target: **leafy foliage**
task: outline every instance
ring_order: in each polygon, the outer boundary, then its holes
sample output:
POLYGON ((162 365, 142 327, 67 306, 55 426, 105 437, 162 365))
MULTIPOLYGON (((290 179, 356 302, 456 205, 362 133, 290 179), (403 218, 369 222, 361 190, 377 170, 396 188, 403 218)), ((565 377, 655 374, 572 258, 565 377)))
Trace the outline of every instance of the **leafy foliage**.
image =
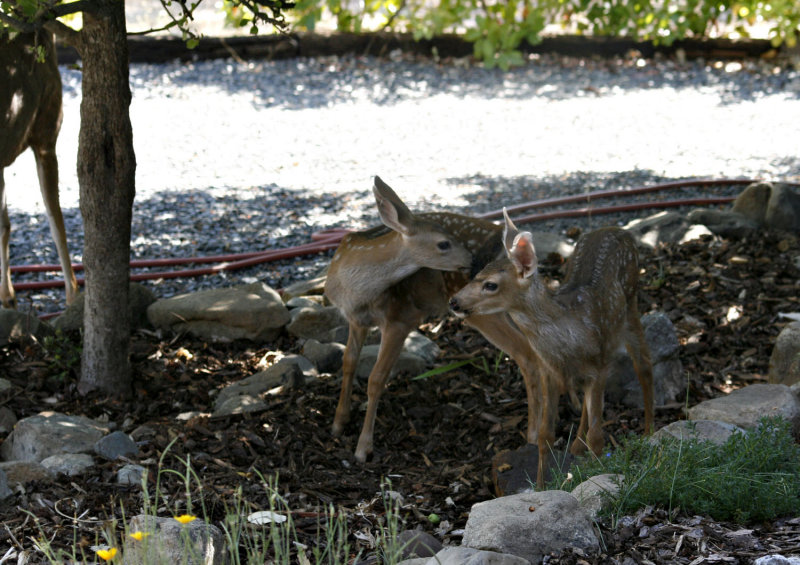
POLYGON ((72 336, 59 329, 51 336, 45 336, 42 342, 42 346, 46 353, 49 360, 48 368, 52 377, 57 383, 62 384, 75 377, 79 371, 81 359, 82 349, 79 337, 72 336))
POLYGON ((349 2, 345 0, 298 0, 294 13, 294 25, 298 28, 312 31, 326 18, 335 22, 338 31, 359 32, 368 29, 388 29, 411 32, 417 40, 449 33, 460 33, 473 43, 475 56, 491 67, 496 65, 505 68, 523 61, 519 48, 525 42, 532 45, 540 41, 542 33, 548 25, 562 26, 586 34, 630 37, 665 45, 681 39, 733 34, 745 38, 754 24, 768 25, 773 45, 795 46, 800 30, 800 4, 792 0, 714 0, 681 0, 677 2, 663 2, 655 0, 507 0, 442 0, 433 3, 422 0, 367 0, 363 2, 349 2))
POLYGON ((680 441, 671 439, 653 442, 648 438, 631 438, 619 449, 602 458, 582 461, 572 469, 574 485, 600 473, 616 473, 622 475, 620 494, 612 499, 609 506, 617 517, 651 504, 671 510, 678 508, 689 514, 707 515, 717 520, 728 520, 744 523, 770 519, 794 513, 800 504, 800 446, 794 441, 790 423, 780 418, 764 419, 756 429, 743 433, 736 433, 724 444, 719 446, 707 441, 694 440, 680 441))
MULTIPOLYGON (((53 31, 66 33, 73 31, 57 20, 80 12, 98 9, 93 0, 85 0, 78 2, 69 2, 46 0, 0 0, 0 37, 7 32, 31 32, 50 24, 53 31)), ((267 25, 281 30, 286 28, 285 12, 295 6, 293 0, 225 0, 230 20, 242 25, 250 25, 251 33, 258 33, 258 25, 267 25)), ((169 20, 163 27, 142 32, 147 33, 175 28, 180 31, 188 48, 197 47, 200 38, 190 25, 194 17, 194 12, 204 0, 160 0, 165 14, 169 20)))

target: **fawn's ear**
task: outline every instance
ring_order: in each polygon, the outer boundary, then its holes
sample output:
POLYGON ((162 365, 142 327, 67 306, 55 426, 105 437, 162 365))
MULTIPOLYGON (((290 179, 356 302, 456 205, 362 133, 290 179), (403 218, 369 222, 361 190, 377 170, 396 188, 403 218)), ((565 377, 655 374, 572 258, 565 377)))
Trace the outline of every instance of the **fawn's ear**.
POLYGON ((532 236, 530 232, 521 232, 516 237, 508 254, 510 259, 515 266, 519 278, 527 278, 531 276, 536 272, 538 262, 535 249, 532 240, 532 236))
POLYGON ((508 257, 516 269, 519 278, 527 278, 533 275, 537 269, 537 257, 530 232, 520 232, 510 219, 505 208, 503 210, 505 222, 504 233, 504 246, 508 257))
POLYGON ((504 224, 503 235, 503 244, 507 254, 510 254, 514 241, 519 232, 517 228, 508 215, 506 207, 503 207, 504 224))
POLYGON ((376 175, 374 179, 373 191, 381 220, 388 227, 404 235, 411 235, 414 230, 414 215, 400 199, 390 186, 376 175))

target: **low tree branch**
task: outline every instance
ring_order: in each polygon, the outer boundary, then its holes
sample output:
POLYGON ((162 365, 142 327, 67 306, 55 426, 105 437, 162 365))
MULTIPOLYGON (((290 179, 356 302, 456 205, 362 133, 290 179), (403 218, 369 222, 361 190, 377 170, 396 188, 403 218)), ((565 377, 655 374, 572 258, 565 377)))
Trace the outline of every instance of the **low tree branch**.
POLYGON ((50 13, 57 17, 59 17, 85 11, 90 11, 94 3, 89 0, 79 0, 75 2, 64 4, 59 4, 54 6, 50 9, 50 13))
POLYGON ((0 21, 7 26, 12 28, 17 31, 27 33, 35 31, 37 28, 34 24, 23 21, 11 16, 4 12, 0 12, 0 21))
POLYGON ((50 32, 55 34, 58 40, 74 48, 79 51, 82 43, 80 33, 61 22, 56 20, 51 20, 44 22, 43 27, 50 32))

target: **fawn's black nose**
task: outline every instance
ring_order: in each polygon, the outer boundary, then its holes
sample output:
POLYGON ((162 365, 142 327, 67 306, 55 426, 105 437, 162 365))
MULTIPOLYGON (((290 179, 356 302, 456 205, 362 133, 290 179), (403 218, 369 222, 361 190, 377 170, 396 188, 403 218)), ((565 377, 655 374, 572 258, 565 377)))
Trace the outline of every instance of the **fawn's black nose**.
POLYGON ((461 318, 465 317, 469 315, 469 311, 461 307, 457 299, 454 297, 449 300, 449 305, 453 313, 454 313, 461 318))

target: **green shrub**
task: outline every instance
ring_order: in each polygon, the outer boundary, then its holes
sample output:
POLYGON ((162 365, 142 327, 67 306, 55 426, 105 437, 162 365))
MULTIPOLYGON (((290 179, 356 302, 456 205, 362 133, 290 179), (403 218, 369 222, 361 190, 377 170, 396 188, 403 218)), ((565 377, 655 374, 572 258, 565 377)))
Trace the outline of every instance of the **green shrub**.
POLYGON ((800 505, 800 447, 794 440, 790 424, 783 419, 764 419, 757 429, 735 434, 724 444, 719 446, 707 441, 666 439, 651 443, 650 438, 632 438, 624 442, 621 448, 601 458, 582 459, 573 469, 573 486, 592 476, 603 473, 616 473, 622 475, 620 495, 609 501, 608 510, 615 516, 627 515, 649 504, 670 510, 680 508, 684 513, 706 515, 718 520, 728 520, 744 523, 770 519, 794 513, 800 505))
POLYGON ((322 20, 334 21, 338 31, 355 32, 388 29, 412 33, 417 40, 450 33, 463 34, 466 39, 474 43, 474 55, 488 65, 506 68, 524 61, 519 49, 523 42, 533 45, 540 41, 543 30, 549 25, 561 26, 586 34, 625 37, 667 45, 684 38, 705 38, 712 35, 725 36, 733 33, 740 37, 747 37, 751 26, 757 23, 769 26, 769 36, 775 47, 784 44, 795 46, 800 28, 800 4, 794 0, 736 0, 681 0, 675 3, 650 0, 506 0, 442 0, 435 2, 420 0, 366 0, 362 2, 350 2, 346 0, 298 0, 290 14, 296 28, 313 31, 322 20))

